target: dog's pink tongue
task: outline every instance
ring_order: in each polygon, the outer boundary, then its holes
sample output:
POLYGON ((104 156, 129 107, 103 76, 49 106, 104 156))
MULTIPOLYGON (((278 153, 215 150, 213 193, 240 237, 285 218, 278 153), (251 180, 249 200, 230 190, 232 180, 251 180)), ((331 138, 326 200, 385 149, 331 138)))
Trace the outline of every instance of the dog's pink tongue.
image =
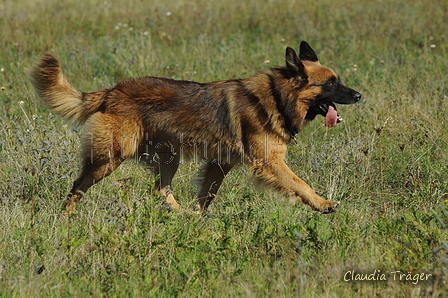
POLYGON ((337 123, 337 116, 338 118, 337 112, 334 108, 333 106, 329 106, 328 111, 325 117, 325 126, 330 127, 332 127, 336 125, 337 123))

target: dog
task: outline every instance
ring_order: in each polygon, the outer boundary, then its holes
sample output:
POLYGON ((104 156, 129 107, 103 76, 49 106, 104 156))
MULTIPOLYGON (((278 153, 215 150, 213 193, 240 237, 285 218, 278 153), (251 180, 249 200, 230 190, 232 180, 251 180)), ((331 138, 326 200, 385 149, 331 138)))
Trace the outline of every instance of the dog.
POLYGON ((84 124, 82 135, 82 169, 63 205, 67 213, 72 213, 84 193, 93 185, 109 175, 127 158, 134 158, 140 163, 151 169, 156 178, 155 187, 163 200, 163 204, 174 210, 183 209, 176 201, 171 187, 173 177, 184 160, 192 158, 201 165, 197 206, 197 212, 205 212, 214 198, 224 178, 233 167, 243 163, 249 165, 251 173, 257 181, 279 191, 295 201, 303 203, 322 213, 334 212, 340 203, 326 200, 316 194, 309 185, 295 175, 288 167, 284 160, 288 144, 293 140, 306 124, 318 115, 323 115, 325 126, 334 127, 340 121, 335 104, 354 104, 362 98, 360 93, 342 84, 339 76, 331 69, 321 65, 316 54, 306 41, 301 41, 299 57, 291 47, 286 48, 286 66, 270 68, 249 78, 202 83, 157 77, 128 78, 113 87, 89 93, 84 93, 72 85, 63 73, 59 59, 46 53, 29 73, 37 94, 49 109, 66 119, 80 125, 84 124))

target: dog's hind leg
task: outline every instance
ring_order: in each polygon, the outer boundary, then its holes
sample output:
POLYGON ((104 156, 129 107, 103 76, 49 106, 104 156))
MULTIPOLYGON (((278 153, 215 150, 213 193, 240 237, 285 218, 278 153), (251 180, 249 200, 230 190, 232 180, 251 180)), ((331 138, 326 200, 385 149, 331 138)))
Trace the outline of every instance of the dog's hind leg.
POLYGON ((68 213, 72 213, 82 196, 90 187, 109 175, 128 157, 135 151, 136 145, 139 141, 139 136, 131 133, 137 130, 133 126, 129 125, 125 125, 121 126, 123 122, 113 122, 111 117, 104 115, 96 115, 90 122, 90 127, 85 131, 89 132, 83 135, 82 165, 82 169, 78 179, 74 183, 68 198, 64 201, 63 205, 68 213))
POLYGON ((181 206, 175 201, 172 189, 172 180, 177 171, 179 164, 179 155, 174 154, 171 152, 157 152, 156 155, 158 159, 158 164, 152 169, 156 177, 155 185, 156 191, 161 194, 163 200, 162 204, 172 210, 182 210, 181 206))
POLYGON ((197 212, 201 213, 206 211, 211 202, 214 198, 223 180, 227 174, 231 169, 234 166, 230 164, 223 164, 209 163, 202 169, 200 174, 201 176, 199 180, 198 180, 200 188, 198 195, 197 212))
POLYGON ((117 156, 113 159, 106 160, 102 159, 93 159, 93 161, 89 158, 85 160, 82 169, 81 173, 78 179, 74 183, 71 191, 68 196, 68 198, 64 201, 63 206, 69 214, 74 212, 76 206, 79 201, 84 193, 93 185, 97 183, 109 175, 120 165, 123 160, 120 156, 117 156))

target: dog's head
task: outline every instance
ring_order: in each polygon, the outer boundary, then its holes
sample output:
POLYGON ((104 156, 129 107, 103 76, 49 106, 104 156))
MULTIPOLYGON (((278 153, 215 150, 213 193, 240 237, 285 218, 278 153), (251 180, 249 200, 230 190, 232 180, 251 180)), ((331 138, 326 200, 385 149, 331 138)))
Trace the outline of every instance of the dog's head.
POLYGON ((309 108, 306 119, 312 119, 318 114, 325 116, 325 125, 330 127, 335 126, 338 120, 335 103, 342 104, 352 104, 357 102, 362 98, 360 93, 342 84, 339 77, 334 71, 329 68, 322 66, 318 60, 317 55, 307 42, 301 41, 299 57, 291 47, 286 48, 286 67, 291 77, 299 87, 301 92, 308 101, 309 108))

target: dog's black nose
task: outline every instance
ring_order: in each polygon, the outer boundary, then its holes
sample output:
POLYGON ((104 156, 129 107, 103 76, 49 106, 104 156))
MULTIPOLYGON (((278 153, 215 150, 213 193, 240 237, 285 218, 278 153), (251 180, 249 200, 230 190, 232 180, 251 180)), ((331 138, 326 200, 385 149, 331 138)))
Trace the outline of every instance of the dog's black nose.
POLYGON ((360 93, 356 92, 354 96, 355 101, 359 101, 361 99, 362 95, 360 93))

